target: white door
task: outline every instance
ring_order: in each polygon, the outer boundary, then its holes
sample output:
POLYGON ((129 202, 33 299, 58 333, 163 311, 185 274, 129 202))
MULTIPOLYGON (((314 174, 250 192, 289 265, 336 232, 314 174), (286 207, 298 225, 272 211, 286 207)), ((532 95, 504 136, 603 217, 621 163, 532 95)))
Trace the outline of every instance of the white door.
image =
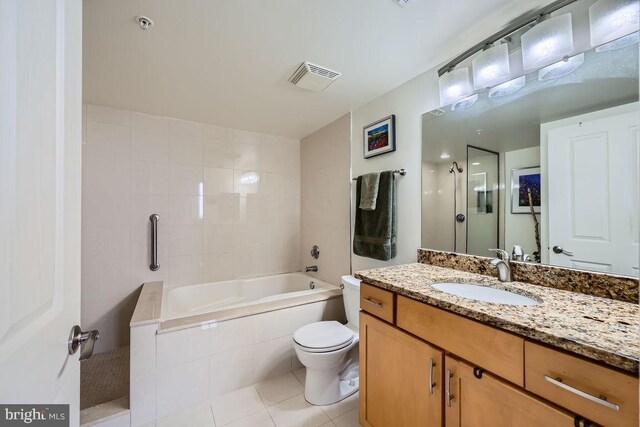
POLYGON ((67 345, 70 330, 80 319, 81 141, 81 68, 82 18, 81 0, 0 0, 0 404, 70 404, 71 425, 78 425, 79 389, 79 353, 69 357, 67 345))
POLYGON ((639 205, 638 200, 640 131, 638 113, 638 104, 634 104, 631 109, 625 106, 612 109, 595 118, 591 115, 569 119, 574 123, 569 125, 550 129, 548 135, 549 228, 550 264, 628 275, 638 276, 639 250, 639 205))

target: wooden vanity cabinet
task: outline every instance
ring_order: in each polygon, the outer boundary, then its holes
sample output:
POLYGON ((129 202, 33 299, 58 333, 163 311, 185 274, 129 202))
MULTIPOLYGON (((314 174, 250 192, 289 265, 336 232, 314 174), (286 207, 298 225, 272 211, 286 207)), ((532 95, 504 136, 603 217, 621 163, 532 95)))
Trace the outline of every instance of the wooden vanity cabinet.
POLYGON ((418 301, 363 283, 361 287, 360 338, 360 424, 367 427, 440 426, 490 427, 585 426, 593 422, 605 426, 638 426, 638 378, 552 348, 532 342, 522 337, 418 301))
POLYGON ((493 427, 534 426, 546 427, 551 426, 574 426, 574 415, 552 406, 528 394, 521 389, 505 382, 490 374, 477 371, 478 376, 474 375, 474 367, 451 356, 445 356, 445 392, 444 397, 445 427, 484 427, 489 426, 493 427))
POLYGON ((360 424, 367 427, 397 427, 442 426, 442 392, 443 352, 379 319, 361 311, 360 321, 360 424))

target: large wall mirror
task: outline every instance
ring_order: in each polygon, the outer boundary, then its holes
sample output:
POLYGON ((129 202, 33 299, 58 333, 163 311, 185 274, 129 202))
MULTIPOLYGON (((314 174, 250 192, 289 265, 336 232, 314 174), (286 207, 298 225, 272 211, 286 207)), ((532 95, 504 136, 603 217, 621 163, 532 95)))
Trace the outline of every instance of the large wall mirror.
MULTIPOLYGON (((422 247, 485 256, 496 256, 488 249, 501 248, 526 261, 627 275, 638 276, 640 127, 638 101, 639 84, 638 73, 639 50, 637 41, 622 47, 612 46, 592 48, 588 39, 588 8, 595 2, 584 0, 556 12, 555 16, 570 12, 573 20, 575 53, 569 60, 525 74, 513 75, 509 84, 483 90, 466 99, 424 114, 422 122, 422 247)), ((520 46, 509 45, 510 59, 522 56, 520 46)))

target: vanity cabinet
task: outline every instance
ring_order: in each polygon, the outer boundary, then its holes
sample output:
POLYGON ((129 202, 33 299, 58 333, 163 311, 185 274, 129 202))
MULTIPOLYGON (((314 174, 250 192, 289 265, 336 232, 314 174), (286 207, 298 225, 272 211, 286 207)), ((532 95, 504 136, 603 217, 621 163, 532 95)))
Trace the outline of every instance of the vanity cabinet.
POLYGON ((391 427, 442 426, 442 392, 443 352, 379 319, 362 312, 360 318, 360 424, 369 427, 391 427))
POLYGON ((574 415, 543 402, 514 386, 453 357, 445 356, 445 427, 469 426, 486 427, 538 426, 542 427, 553 426, 574 426, 574 415))
POLYGON ((638 381, 637 377, 556 349, 551 348, 469 318, 363 283, 361 287, 360 338, 360 424, 370 427, 432 426, 436 427, 479 426, 519 426, 586 426, 596 423, 605 426, 638 426, 638 381))

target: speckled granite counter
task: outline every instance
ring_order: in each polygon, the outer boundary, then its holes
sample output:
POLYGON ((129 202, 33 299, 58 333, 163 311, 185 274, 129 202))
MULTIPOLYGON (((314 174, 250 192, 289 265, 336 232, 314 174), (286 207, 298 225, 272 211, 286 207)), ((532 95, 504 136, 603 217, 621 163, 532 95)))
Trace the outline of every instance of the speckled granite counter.
POLYGON ((519 282, 502 283, 492 277, 424 264, 416 263, 355 272, 355 276, 367 283, 452 312, 480 321, 492 326, 595 360, 637 375, 640 355, 639 328, 639 305, 573 292, 519 282), (525 295, 540 301, 540 305, 530 306, 513 306, 482 302, 455 296, 432 288, 431 284, 440 282, 477 283, 525 295))

